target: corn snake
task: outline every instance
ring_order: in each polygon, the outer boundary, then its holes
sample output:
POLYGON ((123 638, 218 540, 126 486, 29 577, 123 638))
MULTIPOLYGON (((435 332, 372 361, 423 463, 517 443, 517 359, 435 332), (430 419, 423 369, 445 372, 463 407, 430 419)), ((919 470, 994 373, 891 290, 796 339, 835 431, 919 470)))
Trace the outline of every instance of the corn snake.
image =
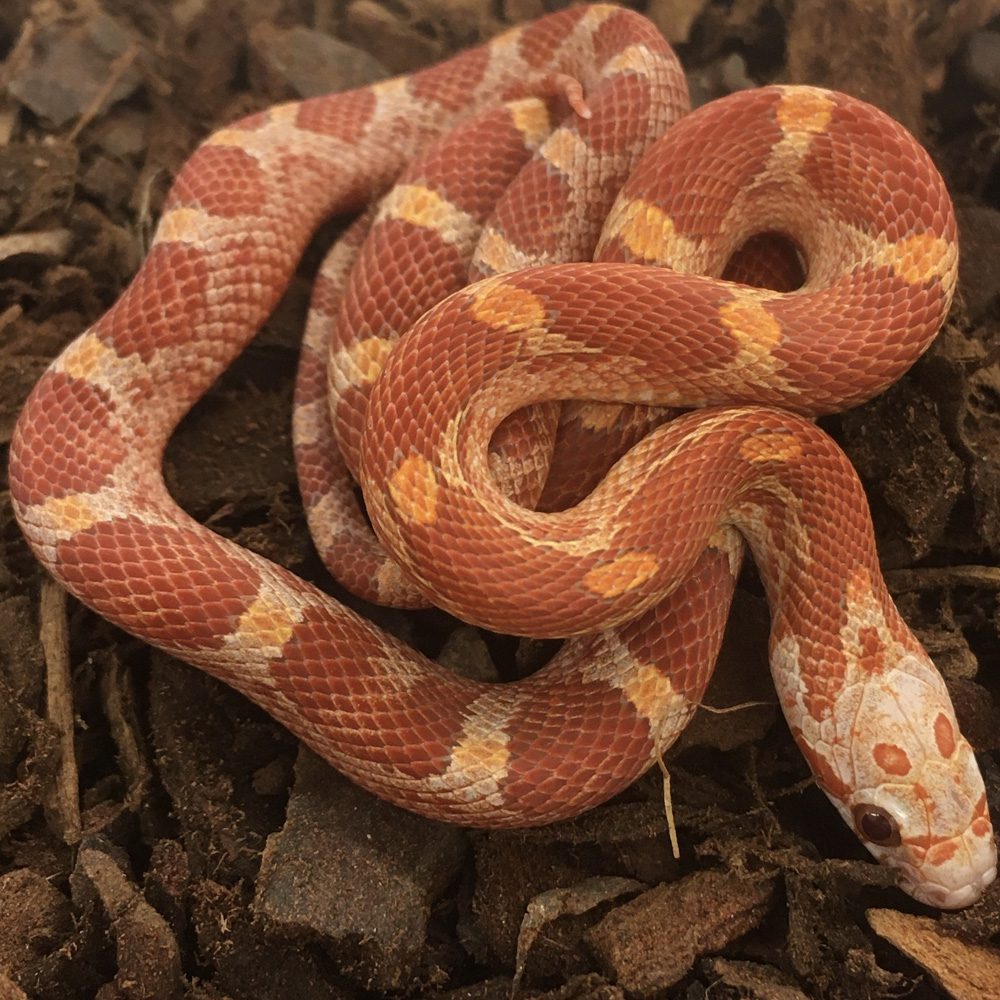
MULTIPOLYGON (((674 58, 646 21, 602 5, 553 15, 425 72, 343 95, 276 107, 215 133, 177 177, 149 258, 118 304, 61 355, 28 400, 11 448, 11 489, 18 518, 39 559, 80 599, 129 631, 233 684, 362 785, 411 809, 474 826, 549 822, 605 800, 642 772, 684 726, 707 683, 733 581, 735 525, 752 546, 773 606, 772 671, 793 732, 823 789, 876 856, 899 869, 905 889, 939 907, 968 904, 995 875, 995 848, 981 780, 940 678, 884 592, 861 487, 840 451, 804 417, 862 401, 901 374, 936 334, 950 303, 957 254, 950 203, 930 160, 898 126, 859 102, 807 88, 766 88, 683 118, 674 58), (463 618, 516 634, 575 635, 549 667, 524 683, 492 689, 448 675, 291 574, 195 525, 167 495, 158 466, 171 429, 265 319, 315 225, 326 215, 363 208, 453 124, 506 98, 527 98, 511 113, 527 138, 573 79, 581 81, 589 113, 537 138, 517 195, 490 214, 476 209, 477 282, 421 317, 397 351, 378 330, 341 343, 340 406, 362 412, 365 426, 337 432, 343 457, 361 476, 372 521, 395 559, 359 574, 358 585, 405 603, 426 592, 463 618), (707 406, 644 438, 590 498, 562 513, 539 515, 498 495, 487 444, 502 417, 553 397, 542 376, 568 398, 672 407, 707 406), (796 296, 718 282, 740 244, 767 226, 798 242, 809 270, 796 296), (656 498, 668 484, 677 520, 662 540, 656 498), (560 234, 534 223, 550 201, 560 205, 560 234), (672 329, 669 358, 662 349, 662 327, 672 329), (464 333, 442 345, 442 328, 464 333)), ((410 176, 383 201, 382 221, 440 229, 445 196, 410 176)), ((300 456, 319 466, 324 369, 307 370, 299 400, 300 456)), ((333 265, 313 315, 331 314, 351 293, 333 265)), ((537 496, 544 476, 509 491, 537 496)), ((318 484, 306 502, 314 510, 328 493, 318 484)))

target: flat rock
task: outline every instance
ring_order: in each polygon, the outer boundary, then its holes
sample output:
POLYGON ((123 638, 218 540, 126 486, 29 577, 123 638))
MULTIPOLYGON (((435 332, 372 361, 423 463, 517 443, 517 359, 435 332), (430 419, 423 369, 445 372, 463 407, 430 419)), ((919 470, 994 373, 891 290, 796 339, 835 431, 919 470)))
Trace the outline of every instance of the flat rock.
MULTIPOLYGON (((113 63, 128 50, 133 41, 132 33, 107 14, 98 13, 73 28, 61 21, 43 28, 35 35, 31 59, 18 69, 8 83, 8 91, 23 104, 58 127, 81 115, 101 94, 106 85, 113 63)), ((134 66, 119 74, 107 97, 108 104, 125 98, 139 86, 142 76, 134 66)))
POLYGON ((420 963, 426 940, 432 903, 454 877, 466 854, 465 836, 459 829, 426 820, 381 801, 344 779, 311 752, 302 749, 296 767, 296 779, 283 829, 269 838, 263 856, 255 903, 256 911, 282 930, 323 940, 346 973, 370 990, 398 989, 410 982, 420 963))
POLYGON ((304 26, 285 29, 259 24, 251 32, 252 49, 269 91, 278 96, 306 98, 361 87, 384 78, 390 73, 378 60, 363 50, 324 33, 304 26))

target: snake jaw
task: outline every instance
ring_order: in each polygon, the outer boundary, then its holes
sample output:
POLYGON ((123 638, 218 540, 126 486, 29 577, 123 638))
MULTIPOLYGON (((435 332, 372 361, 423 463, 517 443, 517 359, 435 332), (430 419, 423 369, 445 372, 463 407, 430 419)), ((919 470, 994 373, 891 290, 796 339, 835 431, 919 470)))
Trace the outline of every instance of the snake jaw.
POLYGON ((905 873, 900 875, 900 887, 915 899, 930 906, 947 910, 961 909, 970 906, 978 900, 989 885, 995 880, 997 872, 997 858, 995 844, 991 835, 988 843, 981 838, 973 838, 966 835, 961 838, 960 851, 964 851, 968 856, 967 868, 979 872, 962 885, 948 885, 928 880, 923 873, 914 878, 905 873))
MULTIPOLYGON (((930 850, 924 850, 922 846, 904 843, 900 848, 887 850, 879 860, 898 871, 900 888, 920 902, 941 909, 960 909, 974 904, 997 876, 997 854, 992 829, 983 836, 971 826, 952 838, 940 841, 930 850), (936 864, 938 857, 945 859, 936 864)), ((870 847, 873 854, 879 855, 870 847)))

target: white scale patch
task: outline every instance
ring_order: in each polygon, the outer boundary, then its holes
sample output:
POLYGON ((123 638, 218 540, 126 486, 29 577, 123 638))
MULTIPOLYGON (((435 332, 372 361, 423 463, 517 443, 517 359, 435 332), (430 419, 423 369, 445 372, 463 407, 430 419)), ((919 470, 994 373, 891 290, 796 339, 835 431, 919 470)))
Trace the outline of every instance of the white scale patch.
POLYGON ((296 406, 293 413, 293 436, 296 442, 301 445, 309 445, 328 440, 330 435, 328 404, 325 398, 296 406))
POLYGON ((500 786, 506 775, 510 753, 508 747, 510 738, 505 729, 527 695, 512 689, 495 688, 472 703, 466 711, 462 734, 452 751, 447 769, 439 775, 429 777, 426 782, 431 789, 449 794, 450 798, 471 803, 483 801, 498 809, 505 805, 500 786))
POLYGON ((132 385, 147 386, 151 377, 150 369, 136 353, 122 357, 94 331, 87 331, 71 344, 54 362, 52 370, 89 383, 108 395, 116 410, 116 420, 122 421, 122 415, 131 412, 134 401, 128 390, 132 385))
POLYGON ((322 554, 336 542, 371 544, 372 536, 358 509, 352 493, 338 485, 331 488, 314 504, 308 513, 309 527, 317 549, 322 554))
POLYGON ((639 715, 648 721, 654 746, 653 755, 665 752, 676 740, 697 708, 674 688, 669 678, 653 665, 636 659, 615 630, 608 630, 601 634, 598 645, 593 655, 580 672, 581 683, 603 683, 622 692, 623 697, 631 703, 639 715))
POLYGON ((472 261, 471 270, 493 276, 497 276, 531 267, 560 262, 556 258, 543 254, 532 254, 522 250, 509 240, 502 231, 489 224, 482 231, 472 261))

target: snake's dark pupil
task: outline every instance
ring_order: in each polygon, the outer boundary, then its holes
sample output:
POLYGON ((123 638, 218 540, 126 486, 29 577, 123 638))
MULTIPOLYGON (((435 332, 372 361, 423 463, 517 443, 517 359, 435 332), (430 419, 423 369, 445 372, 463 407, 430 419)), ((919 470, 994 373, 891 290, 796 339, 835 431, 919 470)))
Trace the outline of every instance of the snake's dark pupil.
POLYGON ((863 835, 872 842, 879 843, 889 840, 893 836, 894 830, 891 820, 884 814, 872 811, 866 813, 861 817, 860 824, 863 835))

